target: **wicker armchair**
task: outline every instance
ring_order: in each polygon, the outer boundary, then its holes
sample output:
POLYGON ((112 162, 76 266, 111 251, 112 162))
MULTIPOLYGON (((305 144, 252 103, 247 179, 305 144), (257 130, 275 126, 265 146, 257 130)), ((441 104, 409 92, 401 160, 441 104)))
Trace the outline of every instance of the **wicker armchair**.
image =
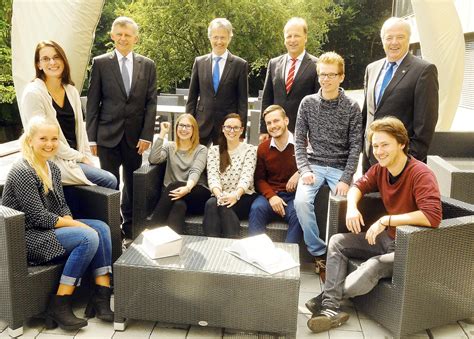
MULTIPOLYGON (((409 226, 397 227, 397 236, 393 276, 391 279, 383 279, 369 294, 353 298, 355 306, 391 331, 395 337, 404 336, 415 332, 474 316, 474 290, 473 286, 474 276, 473 254, 474 250, 474 206, 454 199, 442 197, 443 219, 438 229, 409 226)), ((341 232, 348 232, 345 225, 345 217, 347 205, 346 198, 331 196, 329 203, 328 236, 341 232)), ((364 217, 366 225, 370 225, 381 216, 386 213, 379 195, 370 193, 359 202, 359 209, 364 217)), ((349 271, 355 270, 361 261, 349 259, 349 271)))
MULTIPOLYGON (((162 188, 166 163, 157 165, 145 164, 134 172, 133 217, 133 238, 135 239, 145 228, 149 226, 146 219, 152 212, 160 197, 162 188)), ((327 211, 329 192, 329 187, 326 185, 321 188, 315 200, 315 211, 320 231, 321 240, 326 238, 326 227, 327 211)), ((288 226, 285 222, 279 221, 275 221, 267 225, 266 232, 273 241, 280 242, 284 242, 286 237, 288 226)), ((191 215, 186 218, 185 232, 189 235, 203 235, 202 224, 202 216, 191 215)), ((247 236, 248 226, 248 221, 244 219, 241 223, 241 229, 240 233, 242 237, 247 236)), ((302 242, 299 249, 305 249, 300 252, 300 256, 304 258, 309 256, 302 242)))
MULTIPOLYGON (((8 324, 8 332, 10 336, 17 337, 23 333, 23 323, 25 319, 40 314, 45 311, 49 297, 56 289, 64 265, 60 264, 37 266, 28 266, 26 256, 24 213, 0 205, 0 319, 6 320, 8 324)), ((75 218, 90 218, 103 220, 111 227, 113 262, 121 255, 120 206, 120 195, 118 191, 95 186, 75 186, 66 188, 66 191, 73 192, 79 203, 75 205, 69 205, 75 218)), ((0 187, 0 197, 4 187, 0 187)))

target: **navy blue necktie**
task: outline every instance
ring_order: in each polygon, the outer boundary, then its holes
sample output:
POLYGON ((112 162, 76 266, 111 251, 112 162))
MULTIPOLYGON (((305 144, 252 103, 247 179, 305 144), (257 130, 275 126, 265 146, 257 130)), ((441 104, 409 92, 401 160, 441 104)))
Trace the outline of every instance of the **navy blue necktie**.
POLYGON ((388 63, 390 64, 389 68, 387 70, 383 79, 378 98, 377 102, 377 106, 378 105, 381 99, 386 88, 390 82, 392 78, 394 66, 396 65, 396 62, 392 62, 388 63))
POLYGON ((213 85, 215 93, 217 93, 218 88, 220 79, 220 74, 219 61, 223 58, 221 57, 215 57, 214 59, 215 63, 213 71, 213 85))

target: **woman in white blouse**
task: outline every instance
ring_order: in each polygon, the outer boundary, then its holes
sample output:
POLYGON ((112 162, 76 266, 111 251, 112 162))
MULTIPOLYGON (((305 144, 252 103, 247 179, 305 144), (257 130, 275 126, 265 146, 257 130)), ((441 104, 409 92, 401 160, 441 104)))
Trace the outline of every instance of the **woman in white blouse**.
POLYGON ((208 236, 234 238, 239 237, 240 219, 247 219, 251 205, 256 196, 254 185, 254 173, 256 165, 256 147, 240 141, 243 128, 241 119, 238 114, 232 113, 225 117, 218 145, 213 146, 209 149, 207 163, 208 186, 213 195, 206 203, 203 224, 204 233, 208 236))

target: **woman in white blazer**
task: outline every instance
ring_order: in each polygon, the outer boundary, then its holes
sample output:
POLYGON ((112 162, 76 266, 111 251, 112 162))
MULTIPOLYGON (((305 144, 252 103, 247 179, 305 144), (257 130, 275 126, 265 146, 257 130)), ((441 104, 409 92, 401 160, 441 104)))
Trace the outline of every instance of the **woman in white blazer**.
POLYGON ((52 160, 57 164, 61 171, 63 185, 97 185, 114 189, 118 189, 116 178, 110 173, 94 166, 87 136, 81 107, 80 96, 71 79, 70 72, 70 67, 64 51, 55 41, 40 41, 36 47, 34 61, 36 73, 35 79, 25 87, 21 101, 20 113, 23 126, 27 126, 30 119, 38 115, 56 121, 60 128, 59 145, 57 154, 52 160))

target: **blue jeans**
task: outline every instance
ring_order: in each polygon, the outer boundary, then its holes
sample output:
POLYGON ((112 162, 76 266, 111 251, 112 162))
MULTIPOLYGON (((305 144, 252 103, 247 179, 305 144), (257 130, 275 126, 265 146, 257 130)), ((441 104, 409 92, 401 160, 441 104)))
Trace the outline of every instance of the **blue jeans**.
MULTIPOLYGON (((248 228, 249 235, 255 235, 265 233, 265 226, 271 221, 281 217, 278 214, 274 212, 268 200, 263 195, 259 195, 252 204, 249 215, 249 230, 248 228)), ((277 196, 284 200, 287 205, 285 208, 285 215, 283 218, 288 224, 288 229, 285 242, 290 243, 299 243, 302 237, 303 233, 294 208, 294 203, 295 193, 287 192, 278 192, 277 196)))
POLYGON ((322 185, 327 182, 332 192, 335 193, 335 188, 339 181, 344 171, 334 168, 315 165, 310 165, 311 169, 315 177, 315 181, 313 185, 304 185, 301 178, 300 179, 298 184, 294 203, 297 216, 302 228, 305 242, 310 253, 314 256, 318 256, 323 255, 326 251, 326 246, 325 241, 319 238, 319 230, 314 209, 314 201, 317 194, 322 185))
POLYGON ((115 176, 109 172, 100 168, 96 167, 83 163, 78 163, 85 175, 88 180, 97 185, 103 187, 114 189, 118 189, 117 180, 115 176))
POLYGON ((66 251, 67 256, 60 282, 61 284, 79 286, 83 275, 88 268, 91 269, 94 277, 100 276, 112 272, 111 261, 111 239, 109 226, 102 221, 93 219, 78 219, 82 222, 91 227, 91 229, 80 227, 63 227, 54 229, 57 238, 66 251))

